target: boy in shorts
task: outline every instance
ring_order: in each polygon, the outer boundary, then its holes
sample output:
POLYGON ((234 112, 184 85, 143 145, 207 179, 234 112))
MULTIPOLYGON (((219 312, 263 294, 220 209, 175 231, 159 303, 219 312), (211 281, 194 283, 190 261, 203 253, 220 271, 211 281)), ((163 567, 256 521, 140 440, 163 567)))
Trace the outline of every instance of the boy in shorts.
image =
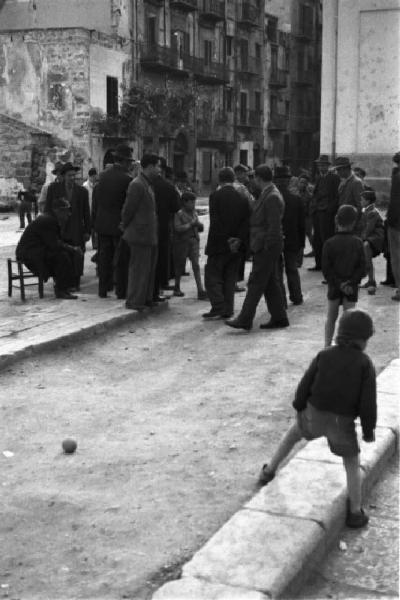
POLYGON ((328 300, 328 309, 325 327, 325 347, 330 346, 334 335, 335 325, 339 311, 339 306, 343 304, 343 311, 354 308, 358 299, 358 286, 365 274, 366 268, 366 263, 364 249, 361 239, 352 233, 358 218, 357 210, 352 205, 342 205, 337 212, 336 219, 337 233, 324 243, 322 254, 322 271, 328 286, 327 296, 328 300))
POLYGON ((185 271, 185 266, 187 258, 191 261, 193 272, 197 287, 198 299, 203 300, 207 299, 207 294, 203 286, 201 277, 199 261, 200 243, 199 232, 204 231, 204 226, 199 220, 195 207, 196 195, 192 192, 188 191, 184 191, 181 197, 182 209, 177 212, 174 217, 173 250, 175 273, 175 283, 173 295, 180 297, 185 296, 180 287, 180 281, 185 271))
POLYGON ((355 418, 360 417, 364 441, 373 443, 377 417, 376 396, 376 376, 372 361, 364 352, 368 340, 374 333, 372 318, 365 311, 353 309, 342 314, 339 323, 336 345, 324 349, 317 354, 303 376, 297 388, 293 405, 297 412, 297 419, 282 440, 270 462, 263 466, 259 479, 259 485, 265 485, 273 479, 279 465, 288 455, 296 443, 303 439, 310 440, 322 437, 326 437, 332 453, 341 457, 345 468, 348 494, 348 503, 346 525, 353 528, 364 527, 368 522, 368 517, 361 507, 361 476, 359 456, 360 451, 355 428, 355 418))
POLYGON ((366 261, 366 273, 369 280, 361 287, 367 289, 369 295, 374 295, 376 291, 375 270, 374 272, 373 258, 379 255, 383 251, 384 237, 384 227, 383 220, 375 205, 376 199, 376 193, 371 189, 364 191, 361 195, 361 203, 363 210, 361 220, 362 228, 361 237, 363 241, 366 261))

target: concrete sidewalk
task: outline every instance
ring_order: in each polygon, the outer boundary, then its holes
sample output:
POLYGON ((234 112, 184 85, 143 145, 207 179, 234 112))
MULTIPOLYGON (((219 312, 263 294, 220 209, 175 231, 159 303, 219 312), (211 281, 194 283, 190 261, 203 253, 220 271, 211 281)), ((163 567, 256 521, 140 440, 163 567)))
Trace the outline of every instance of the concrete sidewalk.
MULTIPOLYGON (((344 527, 347 495, 344 469, 340 458, 330 453, 325 440, 321 439, 309 443, 292 458, 271 483, 260 491, 217 532, 183 567, 181 579, 165 584, 153 596, 153 600, 261 600, 290 596, 300 589, 310 573, 326 554, 344 527)), ((398 409, 400 398, 400 359, 395 359, 378 377, 378 425, 376 431, 376 442, 372 444, 361 443, 361 458, 364 494, 368 491, 377 480, 387 462, 395 453, 399 434, 398 409)))

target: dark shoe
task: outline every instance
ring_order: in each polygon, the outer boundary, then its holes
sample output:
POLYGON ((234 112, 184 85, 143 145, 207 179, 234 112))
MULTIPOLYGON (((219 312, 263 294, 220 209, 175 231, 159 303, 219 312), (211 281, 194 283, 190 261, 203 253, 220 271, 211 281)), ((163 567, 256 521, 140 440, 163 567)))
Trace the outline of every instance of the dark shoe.
POLYGON ((285 319, 274 321, 272 319, 268 322, 260 325, 260 329, 273 329, 284 328, 289 326, 289 322, 288 319, 285 319))
POLYGON ((157 303, 161 303, 162 302, 167 301, 168 298, 161 296, 157 296, 153 298, 153 302, 157 303))
POLYGON ((321 281, 321 284, 326 285, 328 284, 327 279, 326 281, 325 279, 321 281))
POLYGON ((394 301, 400 302, 400 293, 398 292, 397 292, 390 298, 394 301))
POLYGON ((386 280, 380 282, 381 285, 393 287, 395 285, 394 281, 386 280))
POLYGON ((202 318, 206 319, 217 318, 217 317, 220 318, 222 317, 222 313, 219 311, 212 309, 209 312, 205 313, 202 314, 202 318))
POLYGON ((361 528, 367 525, 369 521, 368 515, 367 515, 362 508, 360 511, 361 512, 353 513, 348 509, 346 519, 346 526, 352 528, 361 528))
POLYGON ((233 315, 233 313, 223 313, 220 318, 223 319, 230 319, 233 315))
POLYGON ((305 258, 314 257, 315 255, 314 251, 311 251, 305 254, 304 255, 305 258))
POLYGON ((165 286, 162 286, 163 291, 164 290, 172 291, 176 288, 175 287, 174 285, 169 285, 165 286))
POLYGON ((197 296, 198 300, 206 300, 208 299, 208 295, 206 291, 200 291, 197 296))
POLYGON ((274 479, 275 475, 275 472, 268 471, 268 464, 264 464, 262 467, 261 472, 259 476, 258 483, 260 486, 264 486, 274 479))
POLYGON ((370 280, 369 282, 368 280, 367 282, 361 285, 359 285, 359 289, 367 289, 371 284, 370 280))
POLYGON ((234 292, 237 293, 241 293, 246 291, 246 288, 242 287, 238 286, 240 285, 235 285, 235 287, 234 292))
POLYGON ((186 271, 183 273, 183 276, 190 276, 190 273, 186 271))
POLYGON ((143 306, 139 306, 133 305, 127 302, 126 301, 125 306, 126 308, 131 310, 135 310, 139 312, 141 312, 147 307, 143 306))
POLYGON ((367 293, 370 295, 375 295, 377 286, 375 281, 371 281, 368 286, 367 289, 367 293))
POLYGON ((78 298, 77 296, 72 294, 68 291, 64 290, 56 290, 55 293, 56 298, 61 299, 74 300, 78 298))
POLYGON ((234 319, 225 321, 226 325, 235 329, 242 329, 248 331, 252 330, 252 325, 247 325, 240 322, 239 319, 234 319))
POLYGON ((322 270, 321 267, 313 266, 315 267, 310 267, 306 270, 311 271, 320 271, 322 270))
POLYGON ((291 301, 294 306, 295 304, 295 306, 303 304, 303 299, 300 300, 292 301, 291 301))
POLYGON ((174 296, 179 297, 183 297, 185 294, 179 289, 174 288, 173 295, 174 296))

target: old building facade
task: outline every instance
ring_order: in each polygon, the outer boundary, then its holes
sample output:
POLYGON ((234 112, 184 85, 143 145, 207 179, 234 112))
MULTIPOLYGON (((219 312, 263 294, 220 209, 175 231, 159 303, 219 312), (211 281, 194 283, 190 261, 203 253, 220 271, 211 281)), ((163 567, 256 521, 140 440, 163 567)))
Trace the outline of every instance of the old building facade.
MULTIPOLYGON (((115 145, 123 140, 132 144, 136 156, 147 150, 159 152, 177 172, 185 172, 201 193, 207 193, 216 183, 218 169, 225 164, 243 163, 254 166, 265 160, 272 165, 288 162, 295 167, 308 166, 317 153, 319 122, 319 65, 318 60, 319 2, 315 0, 239 0, 68 0, 4 0, 0 10, 0 131, 13 125, 20 131, 25 127, 35 164, 40 163, 40 174, 36 168, 35 183, 49 178, 54 160, 70 158, 82 165, 82 177, 91 166, 102 169, 115 145), (43 143, 37 144, 38 130, 43 143)), ((10 176, 10 167, 6 175, 0 159, 0 180, 10 176)), ((6 144, 0 141, 0 154, 7 154, 6 144)))

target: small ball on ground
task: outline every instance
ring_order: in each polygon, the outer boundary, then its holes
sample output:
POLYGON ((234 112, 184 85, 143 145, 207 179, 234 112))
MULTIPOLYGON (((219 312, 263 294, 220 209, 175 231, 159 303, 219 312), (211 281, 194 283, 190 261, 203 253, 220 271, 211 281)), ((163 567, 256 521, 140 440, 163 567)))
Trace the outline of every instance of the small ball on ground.
POLYGON ((75 440, 71 439, 67 438, 69 439, 65 439, 62 443, 62 448, 65 454, 71 454, 75 452, 77 448, 77 443, 75 440))

